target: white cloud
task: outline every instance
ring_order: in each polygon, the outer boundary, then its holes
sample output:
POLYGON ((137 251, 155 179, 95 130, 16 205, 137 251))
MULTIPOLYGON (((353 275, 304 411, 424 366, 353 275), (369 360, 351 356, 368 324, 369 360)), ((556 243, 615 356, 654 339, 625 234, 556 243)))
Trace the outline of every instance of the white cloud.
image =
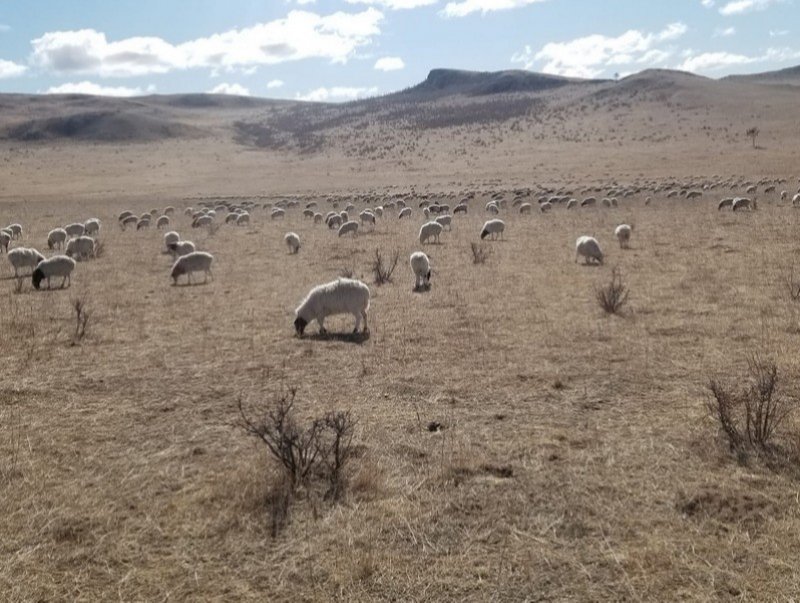
POLYGON ((338 102, 358 99, 370 96, 374 96, 378 91, 377 87, 366 88, 352 87, 334 87, 328 88, 322 87, 311 91, 306 94, 296 94, 296 100, 319 102, 338 102))
POLYGON ((715 0, 701 0, 701 2, 702 6, 706 8, 710 8, 714 6, 715 4, 715 0))
POLYGON ((168 72, 176 69, 207 68, 217 71, 245 70, 257 66, 311 58, 327 59, 337 63, 345 63, 359 47, 369 44, 379 33, 384 14, 371 7, 359 13, 339 12, 324 16, 304 11, 292 11, 284 18, 241 29, 236 29, 174 45, 160 38, 148 37, 135 37, 109 42, 104 33, 90 29, 82 30, 49 32, 33 41, 32 63, 40 68, 59 73, 92 74, 104 77, 126 77, 168 72))
POLYGON ((2 33, 7 32, 11 30, 11 28, 10 26, 6 24, 0 23, 0 33, 2 33))
POLYGON ((714 37, 729 37, 735 35, 736 31, 736 27, 729 27, 725 28, 716 28, 714 32, 714 37))
POLYGON ((392 10, 413 9, 434 4, 438 2, 438 0, 346 0, 347 3, 352 4, 363 4, 383 7, 392 10))
POLYGON ((275 79, 268 82, 266 87, 268 88, 266 89, 275 89, 280 88, 284 86, 284 82, 279 79, 275 79))
POLYGON ((768 35, 772 38, 781 37, 785 36, 789 34, 789 30, 770 30, 768 35))
POLYGON ((532 4, 545 1, 546 0, 461 0, 448 2, 440 14, 446 17, 463 17, 475 12, 479 12, 485 14, 489 12, 519 8, 532 4))
POLYGON ((138 87, 134 88, 120 86, 118 87, 104 86, 88 81, 66 83, 48 88, 45 94, 82 94, 100 96, 122 97, 141 96, 146 93, 155 93, 155 86, 149 86, 145 91, 138 87))
POLYGON ((672 53, 670 49, 655 48, 660 44, 674 40, 684 35, 688 29, 684 23, 671 23, 658 33, 647 33, 636 30, 630 30, 617 37, 610 37, 599 34, 592 35, 560 43, 548 43, 535 53, 528 45, 523 51, 512 56, 512 62, 522 63, 527 70, 543 63, 541 70, 546 73, 575 77, 591 78, 600 76, 610 66, 637 64, 657 65, 667 60, 672 53))
POLYGON ((717 52, 708 52, 687 56, 677 69, 694 72, 711 72, 720 70, 728 67, 767 62, 784 62, 800 58, 800 51, 787 48, 770 48, 763 55, 751 56, 721 51, 717 52))
POLYGON ((15 77, 21 75, 27 71, 27 67, 10 61, 0 59, 0 79, 15 77))
POLYGON ((299 5, 306 5, 313 4, 317 1, 315 0, 296 0, 296 3, 299 5))
POLYGON ((720 14, 727 16, 742 14, 754 11, 763 10, 782 0, 733 0, 728 2, 719 9, 720 14))
POLYGON ((250 91, 245 87, 237 83, 221 83, 208 91, 211 94, 220 94, 242 96, 250 96, 250 91))
POLYGON ((392 71, 401 70, 405 68, 405 64, 402 58, 398 57, 385 57, 378 59, 374 65, 374 70, 387 71, 385 72, 392 71))

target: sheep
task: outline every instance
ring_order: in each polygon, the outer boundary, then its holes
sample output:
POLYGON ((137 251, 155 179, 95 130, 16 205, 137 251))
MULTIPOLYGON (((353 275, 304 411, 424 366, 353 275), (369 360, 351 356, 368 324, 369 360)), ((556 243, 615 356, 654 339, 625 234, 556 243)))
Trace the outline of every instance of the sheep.
POLYGON ((185 208, 184 213, 185 216, 191 216, 193 215, 195 211, 194 208, 190 207, 186 207, 188 208, 185 208))
POLYGON ((204 284, 210 275, 213 281, 213 275, 211 272, 211 265, 214 258, 210 253, 198 251, 193 252, 180 256, 173 265, 171 271, 171 276, 174 285, 177 285, 178 279, 181 275, 187 275, 188 284, 192 284, 192 272, 204 271, 204 284))
POLYGON ((492 201, 491 201, 487 203, 485 207, 485 211, 491 214, 496 215, 499 213, 499 207, 496 202, 492 201))
POLYGON ((77 257, 79 260, 88 258, 94 256, 95 246, 95 241, 91 237, 83 236, 70 239, 67 243, 65 252, 68 257, 77 257))
POLYGON ((285 216, 285 210, 284 210, 280 208, 276 208, 271 211, 271 216, 270 214, 271 219, 275 219, 282 218, 285 216))
POLYGON ((566 209, 572 209, 576 207, 578 207, 578 203, 577 199, 570 199, 566 205, 566 209))
POLYGON ((76 237, 84 235, 86 229, 83 223, 74 223, 63 227, 69 237, 76 237))
POLYGON ((430 288, 430 279, 431 275, 430 262, 428 256, 423 252, 413 252, 410 257, 410 265, 415 277, 415 282, 414 291, 430 288))
POLYGON ((23 229, 21 225, 16 223, 8 225, 6 228, 11 234, 13 239, 18 239, 22 236, 23 229))
POLYGON ((792 204, 793 206, 797 206, 800 205, 800 193, 798 193, 794 195, 792 199, 792 204))
POLYGON ((459 203, 453 210, 453 214, 462 213, 467 214, 468 212, 468 207, 466 203, 459 203))
POLYGON ((734 199, 732 198, 724 198, 719 202, 718 206, 718 210, 722 210, 723 208, 730 207, 733 205, 734 199))
POLYGON ((443 229, 443 226, 437 222, 428 222, 423 224, 419 232, 419 240, 420 244, 425 244, 425 242, 431 238, 433 238, 435 243, 439 243, 439 237, 443 229))
POLYGON ((359 215, 362 224, 369 223, 374 226, 376 221, 375 214, 368 210, 363 210, 359 215))
POLYGON ((701 197, 703 193, 700 191, 691 191, 686 194, 686 199, 692 199, 701 197))
POLYGON ((0 248, 4 249, 7 254, 8 252, 8 247, 11 241, 11 236, 8 232, 4 231, 0 231, 0 248))
POLYGON ((587 197, 581 202, 580 206, 583 207, 587 207, 596 205, 597 199, 594 197, 587 197))
POLYGON ((138 225, 139 220, 137 216, 133 215, 129 215, 120 222, 120 226, 122 230, 126 230, 128 226, 134 225, 138 225))
POLYGON ((170 231, 165 234, 163 238, 166 251, 169 252, 169 246, 174 243, 180 242, 180 235, 175 231, 170 231))
POLYGON ((173 257, 178 257, 186 255, 190 253, 195 252, 196 248, 194 243, 191 241, 185 240, 168 244, 168 250, 172 253, 173 257))
POLYGON ((236 223, 237 226, 241 226, 248 225, 250 222, 250 214, 246 212, 239 214, 236 223))
POLYGON ((53 277, 62 277, 60 288, 64 288, 66 283, 71 284, 71 272, 75 269, 76 263, 73 259, 64 255, 57 255, 39 262, 32 274, 32 283, 35 289, 39 289, 42 280, 47 279, 47 288, 50 289, 51 285, 50 279, 53 277))
POLYGON ((747 198, 737 198, 733 200, 732 211, 736 212, 738 210, 747 210, 756 209, 756 205, 755 201, 751 201, 751 199, 747 198))
POLYGON ((133 215, 134 215, 132 211, 128 210, 124 210, 126 211, 121 212, 118 217, 118 222, 121 222, 120 223, 127 218, 133 215))
POLYGON ((358 333, 362 318, 364 323, 363 332, 368 333, 367 317, 370 301, 370 291, 368 286, 359 280, 343 278, 339 279, 314 287, 295 310, 295 319, 294 324, 296 335, 302 337, 306 327, 311 321, 316 320, 319 326, 320 334, 325 334, 324 321, 328 316, 342 314, 352 314, 355 318, 355 327, 352 333, 358 333))
POLYGON ((405 207, 400 211, 398 215, 398 219, 402 219, 406 217, 410 217, 412 214, 412 209, 409 207, 405 207))
POLYGON ((519 207, 519 213, 522 214, 530 214, 532 211, 532 204, 530 203, 522 203, 519 207))
POLYGON ((483 226, 480 236, 481 239, 484 239, 491 234, 492 241, 499 235, 502 240, 505 227, 505 222, 499 219, 494 219, 486 222, 483 226))
POLYGON ((161 229, 163 227, 168 227, 170 224, 170 219, 167 215, 163 215, 159 217, 158 218, 156 222, 156 227, 157 229, 161 229))
POLYGON ((323 217, 321 213, 314 213, 313 217, 314 225, 322 223, 323 219, 323 217))
POLYGON ((284 237, 284 241, 289 249, 290 254, 297 254, 301 246, 299 237, 296 233, 292 232, 288 232, 284 237))
POLYGON ((339 213, 339 216, 343 224, 349 221, 349 215, 347 211, 343 211, 339 213))
POLYGON ((29 268, 33 270, 39 262, 45 259, 43 255, 39 253, 36 249, 30 248, 19 247, 9 251, 7 255, 8 259, 14 270, 14 276, 19 278, 19 270, 23 268, 29 268))
POLYGON ((580 236, 576 241, 576 257, 575 262, 577 263, 579 256, 583 256, 585 265, 591 261, 601 264, 603 263, 603 254, 598 242, 595 238, 588 236, 580 236))
POLYGON ((172 206, 168 206, 163 210, 163 215, 170 216, 172 216, 175 212, 175 208, 172 206))
POLYGON ((626 224, 621 224, 616 227, 614 231, 615 236, 619 242, 621 248, 625 249, 629 247, 629 241, 633 230, 633 226, 626 224))
MULTIPOLYGON (((315 214, 314 210, 309 208, 308 208, 303 210, 302 215, 306 218, 313 218, 315 214)), ((227 223, 227 218, 226 221, 227 223)))
POLYGON ((378 218, 382 218, 383 216, 383 207, 379 206, 376 206, 373 211, 374 215, 378 218))
POLYGON ((450 231, 452 231, 452 215, 440 215, 434 219, 435 222, 440 224, 443 228, 446 227, 450 231))
POLYGON ((548 201, 547 202, 541 203, 539 206, 540 212, 543 213, 549 212, 552 208, 552 204, 548 201))
POLYGON ((137 231, 144 229, 149 229, 151 222, 149 216, 145 218, 141 218, 137 221, 136 228, 137 231))
POLYGON ((338 230, 338 237, 341 237, 346 234, 352 233, 354 237, 358 234, 359 223, 355 221, 347 221, 340 226, 338 230))
POLYGON ((52 230, 48 234, 47 242, 49 250, 52 250, 57 247, 61 249, 66 241, 68 236, 67 232, 61 228, 57 228, 52 230))
POLYGON ((337 228, 341 226, 342 222, 340 215, 334 213, 326 222, 329 229, 337 228))

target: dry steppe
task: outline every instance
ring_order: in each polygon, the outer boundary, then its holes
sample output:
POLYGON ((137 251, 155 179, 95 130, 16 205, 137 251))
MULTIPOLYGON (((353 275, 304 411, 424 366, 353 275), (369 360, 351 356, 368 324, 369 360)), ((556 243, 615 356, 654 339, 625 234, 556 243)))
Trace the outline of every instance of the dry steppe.
MULTIPOLYGON (((800 595, 799 415, 789 416, 778 435, 781 459, 731 454, 706 408, 710 378, 743 384, 752 354, 775 360, 789 396, 800 373, 800 304, 788 291, 787 280, 800 279, 800 212, 790 201, 800 183, 797 107, 800 92, 790 75, 715 81, 675 72, 646 72, 619 82, 557 81, 516 73, 487 77, 435 71, 425 84, 396 95, 340 106, 197 96, 114 100, 79 97, 1 97, 0 223, 23 224, 21 244, 44 250, 49 229, 94 216, 103 221, 101 258, 78 263, 68 289, 36 292, 27 278, 18 286, 4 257, 0 257, 0 331, 4 334, 0 382, 0 589, 4 600, 537 601, 793 600, 800 595), (278 469, 261 444, 243 432, 237 404, 255 414, 295 387, 298 421, 345 409, 357 419, 344 497, 334 504, 313 487, 299 488, 282 530, 272 531, 278 469), (293 310, 309 288, 349 271, 371 284, 370 334, 365 338, 293 336, 293 310), (215 256, 213 280, 204 285, 171 287, 160 231, 120 231, 115 218, 124 209, 141 212, 175 205, 172 228, 215 256), (353 239, 302 217, 304 204, 374 206, 400 196, 415 210, 412 219, 400 221, 392 210, 353 239), (272 204, 297 200, 281 221, 256 208, 250 226, 194 229, 182 209, 208 202, 272 204), (453 203, 470 195, 469 214, 456 216, 438 245, 418 245, 421 200, 453 203), (512 200, 569 193, 579 199, 621 190, 618 206, 519 214, 512 200), (506 199, 504 240, 484 242, 486 263, 474 265, 472 254, 492 195, 506 199), (631 293, 621 315, 605 315, 594 297, 617 267, 631 293), (415 294, 407 257, 423 247, 434 268, 430 291, 415 294), (575 263, 574 240, 584 234, 596 235, 607 255, 603 267, 575 263), (370 267, 376 250, 401 255, 392 283, 375 286, 370 267), (757 185, 758 211, 717 211, 721 197, 745 195, 746 181, 757 185), (89 317, 84 338, 75 338, 74 300, 85 302, 89 317), (620 222, 635 225, 630 250, 619 249, 612 232, 620 222), (282 239, 292 229, 304 242, 299 254, 289 255, 282 239), (672 191, 703 190, 697 201, 668 195, 672 191), (756 149, 743 132, 760 127, 756 149)), ((339 316, 326 323, 331 331, 348 332, 353 319, 339 316)))

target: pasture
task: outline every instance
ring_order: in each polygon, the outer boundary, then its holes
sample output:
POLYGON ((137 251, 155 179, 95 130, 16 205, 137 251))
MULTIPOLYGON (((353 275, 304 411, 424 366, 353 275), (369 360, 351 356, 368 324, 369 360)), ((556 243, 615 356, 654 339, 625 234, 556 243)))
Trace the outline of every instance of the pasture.
MULTIPOLYGON (((36 292, 26 278, 18 292, 5 256, 0 257, 0 322, 4 352, 0 374, 1 590, 7 600, 526 600, 779 600, 800 592, 797 552, 800 526, 796 471, 770 469, 756 458, 739 463, 728 451, 706 409, 709 378, 743 379, 749 354, 772 357, 790 385, 799 370, 800 304, 787 291, 800 251, 800 212, 776 199, 760 199, 758 212, 718 212, 716 193, 698 200, 626 198, 615 209, 595 208, 521 215, 510 205, 497 216, 508 222, 502 241, 482 241, 489 258, 474 265, 470 244, 478 241, 491 188, 484 187, 437 245, 418 245, 417 234, 423 219, 412 197, 413 218, 399 221, 394 210, 352 239, 302 217, 303 200, 280 221, 257 209, 249 225, 193 230, 182 209, 198 200, 152 198, 123 204, 115 201, 4 203, 0 222, 24 225, 22 244, 44 252, 49 229, 96 216, 102 221, 103 256, 77 264, 69 289, 36 292), (349 410, 357 420, 346 494, 337 505, 311 491, 298 493, 285 528, 273 536, 269 520, 276 465, 241 426, 237 402, 254 413, 290 387, 297 387, 297 413, 306 419, 329 410, 349 410), (293 336, 294 309, 311 287, 333 279, 347 270, 370 285, 369 338, 319 337, 313 323, 303 340, 293 336), (202 286, 170 286, 170 257, 162 252, 162 231, 119 231, 115 217, 124 208, 139 213, 168 204, 177 208, 171 227, 215 256, 212 281, 202 286), (595 301, 595 288, 606 283, 617 266, 631 292, 620 316, 605 315, 595 301), (415 294, 407 257, 420 248, 430 255, 433 272, 431 290, 415 294), (597 237, 607 257, 600 268, 575 263, 574 243, 579 234, 597 237), (374 286, 370 266, 376 250, 401 258, 391 283, 374 286), (621 222, 635 225, 629 250, 621 250, 612 233, 621 222), (88 317, 85 337, 76 339, 74 299, 84 302, 88 317), (290 230, 303 241, 299 254, 290 256, 282 238, 290 230)), ((339 316, 326 321, 329 332, 350 332, 353 317, 339 316)), ((319 211, 326 212, 325 191, 319 191, 319 211)), ((784 426, 797 435, 797 416, 784 426)))

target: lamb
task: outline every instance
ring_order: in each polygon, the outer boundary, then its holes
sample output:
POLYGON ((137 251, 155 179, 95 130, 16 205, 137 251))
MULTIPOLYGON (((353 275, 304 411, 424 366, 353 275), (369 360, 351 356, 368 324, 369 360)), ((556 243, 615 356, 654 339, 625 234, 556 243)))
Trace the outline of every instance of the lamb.
POLYGON ((288 232, 284 237, 284 241, 288 247, 290 254, 297 254, 301 246, 299 236, 293 232, 288 232))
POLYGON ((4 231, 0 231, 0 248, 4 249, 8 254, 8 247, 11 241, 11 235, 4 231))
POLYGON ((410 265, 415 277, 415 282, 414 291, 426 289, 430 288, 430 279, 431 275, 430 262, 428 256, 423 252, 413 252, 410 257, 410 265))
POLYGON ((192 284, 192 272, 204 271, 204 283, 206 283, 209 276, 213 277, 211 270, 211 265, 214 258, 210 253, 198 251, 194 251, 178 258, 173 265, 171 272, 171 276, 174 285, 177 285, 178 279, 181 275, 187 275, 188 284, 192 284))
POLYGON ((184 241, 179 241, 174 243, 168 244, 168 247, 173 256, 177 258, 195 252, 196 248, 194 243, 190 241, 186 240, 184 241))
POLYGON ((163 215, 157 218, 156 225, 157 229, 161 229, 163 227, 168 227, 170 224, 170 219, 167 215, 163 215))
POLYGON ((84 235, 86 229, 83 223, 74 223, 67 225, 64 229, 69 237, 76 237, 84 235))
POLYGON ((95 235, 99 234, 101 228, 101 224, 99 219, 95 218, 90 218, 84 222, 84 234, 89 235, 95 235))
POLYGON ((352 233, 354 237, 358 234, 359 223, 355 221, 347 221, 340 226, 338 230, 338 237, 341 237, 346 234, 352 233))
POLYGON ((359 280, 343 278, 314 287, 296 309, 294 325, 297 336, 303 336, 306 327, 311 321, 316 320, 320 329, 320 334, 325 334, 324 320, 329 316, 340 314, 352 314, 355 318, 355 327, 353 333, 357 333, 362 320, 364 324, 363 332, 368 333, 367 317, 370 301, 370 291, 368 286, 359 280))
POLYGON ((66 241, 68 236, 67 232, 61 228, 57 228, 52 230, 48 233, 48 237, 47 241, 49 250, 52 250, 57 247, 60 249, 62 248, 66 241))
POLYGON ((32 272, 37 264, 45 259, 43 255, 39 253, 36 249, 30 248, 18 247, 8 252, 7 257, 13 268, 15 277, 19 277, 19 270, 23 268, 30 268, 32 272))
POLYGON ((621 248, 625 249, 629 247, 629 241, 632 233, 633 227, 627 224, 622 224, 617 226, 614 232, 615 236, 619 242, 621 248))
POLYGON ((32 275, 32 284, 38 291, 42 280, 47 279, 47 287, 49 290, 51 286, 50 279, 53 277, 62 277, 60 288, 64 288, 67 281, 71 286, 71 272, 75 269, 76 263, 73 259, 64 255, 57 255, 38 263, 32 275))
POLYGON ((171 244, 178 243, 180 240, 180 234, 174 231, 170 231, 165 234, 163 239, 166 250, 169 252, 171 244))
POLYGON ((95 241, 91 237, 83 236, 71 239, 67 242, 65 254, 70 257, 75 257, 80 260, 82 259, 86 259, 94 255, 95 247, 95 241))
POLYGON ((412 209, 409 207, 405 207, 400 211, 398 215, 398 219, 402 219, 406 217, 410 217, 412 214, 412 209))
POLYGON ((498 233, 502 240, 505 227, 505 222, 499 219, 495 219, 485 222, 480 235, 480 239, 484 239, 488 236, 491 235, 492 240, 496 239, 498 233))
POLYGON ((419 232, 419 240, 420 244, 424 244, 428 239, 433 238, 435 243, 439 243, 439 236, 443 230, 443 226, 437 222, 428 222, 422 225, 419 232))
POLYGON ((592 262, 603 263, 603 254, 598 242, 595 238, 588 236, 580 236, 576 242, 576 257, 575 262, 577 263, 579 256, 583 256, 585 264, 592 262))

